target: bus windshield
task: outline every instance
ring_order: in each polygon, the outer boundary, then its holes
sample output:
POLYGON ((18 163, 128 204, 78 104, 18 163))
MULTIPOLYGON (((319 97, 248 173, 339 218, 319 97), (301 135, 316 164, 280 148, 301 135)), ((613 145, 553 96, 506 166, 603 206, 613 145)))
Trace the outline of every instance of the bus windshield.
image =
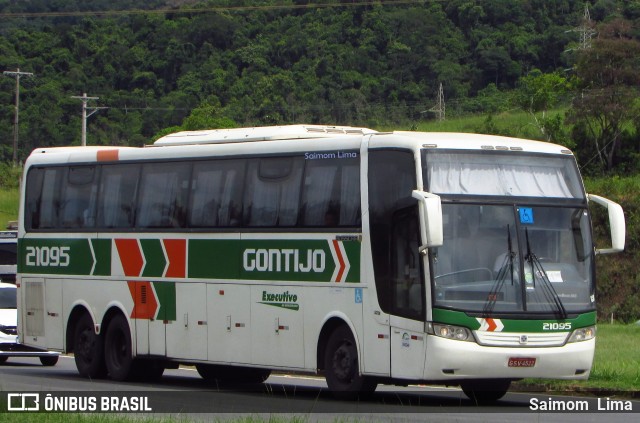
POLYGON ((592 254, 588 215, 585 209, 566 207, 535 207, 512 205, 443 204, 444 230, 444 244, 431 252, 433 275, 434 305, 443 307, 487 314, 529 312, 558 315, 566 317, 566 313, 583 312, 594 308, 592 268, 592 254))
POLYGON ((500 152, 454 152, 450 151, 425 151, 423 158, 423 176, 429 191, 442 196, 444 245, 430 250, 434 306, 488 315, 517 313, 550 314, 563 318, 568 314, 594 310, 593 252, 589 219, 580 178, 572 156, 543 157, 524 153, 500 152))

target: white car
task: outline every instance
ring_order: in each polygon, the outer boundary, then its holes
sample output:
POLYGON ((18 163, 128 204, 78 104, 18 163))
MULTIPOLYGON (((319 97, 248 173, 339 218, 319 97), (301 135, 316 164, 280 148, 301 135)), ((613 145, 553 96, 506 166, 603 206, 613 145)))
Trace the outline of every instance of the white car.
POLYGON ((17 261, 17 231, 12 231, 0 231, 0 282, 11 282, 15 283, 16 279, 17 261))
POLYGON ((44 366, 54 366, 57 362, 59 357, 59 353, 37 349, 20 344, 18 340, 17 329, 17 289, 15 284, 0 282, 0 364, 6 362, 9 357, 38 357, 44 366))

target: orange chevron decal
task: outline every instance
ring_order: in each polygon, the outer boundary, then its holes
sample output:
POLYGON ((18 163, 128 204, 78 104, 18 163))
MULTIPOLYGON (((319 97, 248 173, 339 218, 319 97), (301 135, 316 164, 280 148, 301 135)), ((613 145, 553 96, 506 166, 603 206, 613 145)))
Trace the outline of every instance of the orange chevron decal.
POLYGON ((488 318, 476 318, 476 319, 480 325, 479 331, 500 332, 504 329, 504 325, 500 319, 488 318))
POLYGON ((337 240, 333 240, 333 244, 336 256, 337 256, 339 268, 338 273, 335 278, 335 282, 341 282, 346 268, 345 261, 344 259, 341 251, 339 242, 337 240))
POLYGON ((140 250, 138 242, 136 239, 116 239, 114 240, 122 266, 122 267, 126 276, 132 276, 136 277, 139 276, 144 266, 144 259, 140 250))
POLYGON ((127 282, 132 298, 134 302, 134 306, 130 317, 137 319, 154 319, 158 310, 158 303, 151 283, 146 281, 140 282, 129 281, 127 282))
POLYGON ((186 240, 182 239, 164 239, 163 242, 169 264, 164 276, 174 278, 186 278, 186 240))

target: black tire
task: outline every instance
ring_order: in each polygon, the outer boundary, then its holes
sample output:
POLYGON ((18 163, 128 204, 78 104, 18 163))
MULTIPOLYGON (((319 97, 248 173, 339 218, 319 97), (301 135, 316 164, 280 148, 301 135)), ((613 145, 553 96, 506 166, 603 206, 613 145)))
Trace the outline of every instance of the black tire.
POLYGON ((73 345, 74 358, 78 372, 81 376, 92 379, 102 378, 106 376, 106 368, 104 358, 104 337, 95 333, 93 320, 90 315, 85 313, 79 320, 75 329, 73 345))
POLYGON ((118 381, 124 381, 132 378, 133 374, 132 369, 134 361, 132 354, 132 345, 130 331, 128 322, 123 315, 119 314, 113 318, 109 324, 106 332, 104 348, 104 354, 107 371, 111 379, 118 381))
POLYGON ((1 356, 3 357, 0 357, 0 364, 1 364, 5 363, 8 359, 9 358, 5 356, 1 356))
POLYGON ((360 374, 359 368, 358 353, 354 337, 350 329, 346 326, 340 326, 334 330, 330 336, 326 345, 324 359, 324 371, 327 384, 334 397, 341 399, 349 399, 364 398, 370 395, 376 389, 377 385, 375 381, 360 374))
POLYGON ((491 405, 503 397, 507 393, 512 381, 508 380, 497 379, 493 380, 470 381, 461 384, 461 387, 466 396, 477 405, 491 405))
POLYGON ((43 356, 39 358, 42 365, 47 367, 54 366, 57 364, 59 358, 56 354, 52 356, 43 356))
POLYGON ((229 366, 210 364, 196 364, 196 368, 201 377, 210 383, 224 385, 251 384, 256 384, 264 382, 271 375, 271 370, 267 369, 229 366))

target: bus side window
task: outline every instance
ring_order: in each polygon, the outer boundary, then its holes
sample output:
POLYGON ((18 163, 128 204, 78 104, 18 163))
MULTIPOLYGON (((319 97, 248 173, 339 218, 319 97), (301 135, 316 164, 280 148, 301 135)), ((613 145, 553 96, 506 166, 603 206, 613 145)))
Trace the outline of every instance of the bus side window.
POLYGON ((238 227, 241 222, 241 215, 242 183, 244 175, 245 160, 239 159, 209 161, 196 163, 194 167, 192 182, 192 202, 189 210, 188 223, 190 227, 238 227))
POLYGON ((43 187, 44 169, 35 167, 30 169, 27 176, 25 208, 25 220, 24 225, 27 230, 40 228, 40 212, 42 191, 43 187))
POLYGON ((79 166, 77 167, 69 167, 62 190, 62 200, 60 214, 60 226, 64 228, 89 228, 95 226, 95 220, 97 193, 97 184, 94 184, 96 171, 95 166, 79 166))
POLYGON ((136 226, 142 228, 180 228, 185 227, 186 219, 186 210, 191 171, 190 163, 170 162, 168 163, 151 163, 143 165, 142 171, 140 193, 138 200, 136 216, 136 226))
POLYGON ((39 204, 39 220, 38 229, 49 229, 54 228, 58 225, 58 221, 61 205, 59 192, 62 179, 66 169, 61 167, 43 169, 43 180, 41 194, 39 204))
POLYGON ((106 165, 102 167, 102 174, 100 192, 100 196, 101 200, 98 209, 98 227, 103 228, 129 228, 133 227, 134 215, 135 196, 139 177, 140 166, 133 164, 118 164, 116 165, 106 165))
POLYGON ((303 168, 303 161, 301 157, 280 157, 276 158, 267 158, 251 160, 248 165, 247 179, 245 184, 244 219, 245 226, 254 227, 291 227, 296 226, 298 219, 299 205, 303 168))
POLYGON ((339 160, 323 160, 307 161, 306 165, 302 201, 302 225, 308 227, 327 227, 360 226, 360 184, 358 160, 341 159, 339 160))

